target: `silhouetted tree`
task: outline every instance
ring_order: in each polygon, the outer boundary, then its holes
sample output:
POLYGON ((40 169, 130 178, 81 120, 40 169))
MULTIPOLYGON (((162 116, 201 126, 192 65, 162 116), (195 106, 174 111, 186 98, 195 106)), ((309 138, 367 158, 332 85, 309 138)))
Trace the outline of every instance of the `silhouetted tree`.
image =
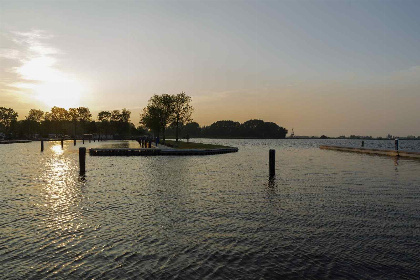
POLYGON ((98 113, 98 119, 100 122, 100 130, 106 135, 108 135, 109 131, 110 122, 111 118, 111 112, 107 111, 102 111, 98 113))
POLYGON ((42 110, 34 109, 30 109, 28 115, 25 120, 22 124, 24 127, 23 126, 23 131, 24 131, 33 135, 33 134, 37 133, 41 133, 41 123, 43 119, 44 113, 42 110))
POLYGON ((69 108, 68 112, 69 118, 69 120, 73 123, 74 127, 74 136, 76 136, 77 132, 77 124, 80 123, 84 126, 91 122, 91 118, 92 116, 89 109, 86 107, 80 107, 76 108, 69 108))
POLYGON ((172 113, 170 119, 172 123, 176 130, 176 140, 178 143, 179 130, 180 126, 182 126, 186 123, 191 121, 191 115, 193 111, 193 107, 190 105, 191 99, 192 98, 184 93, 186 92, 181 92, 181 93, 172 96, 172 113))
POLYGON ((196 122, 189 122, 191 123, 187 123, 183 128, 183 132, 185 135, 189 135, 191 137, 199 137, 201 134, 201 129, 198 123, 196 122))
POLYGON ((147 128, 148 128, 154 133, 155 137, 159 137, 160 135, 161 127, 161 123, 160 121, 161 117, 161 113, 160 109, 152 104, 150 104, 145 108, 143 109, 143 113, 140 114, 140 124, 141 124, 147 128))
POLYGON ((285 138, 288 131, 284 128, 279 126, 272 122, 266 122, 259 120, 254 119, 247 121, 242 124, 238 122, 230 121, 218 121, 209 126, 201 128, 201 135, 205 137, 230 138, 236 138, 240 137, 249 138, 269 138, 280 139, 285 138))
POLYGON ((42 110, 34 109, 30 109, 30 110, 27 117, 26 118, 27 120, 32 121, 39 123, 41 123, 42 119, 43 119, 44 113, 42 110))
POLYGON ((4 130, 5 133, 10 133, 12 126, 16 123, 18 115, 18 113, 16 112, 11 108, 0 107, 0 129, 4 130))
POLYGON ((204 127, 203 130, 202 130, 205 136, 216 137, 220 138, 227 137, 238 137, 239 135, 240 122, 235 122, 231 120, 224 120, 222 121, 218 121, 214 123, 207 127, 204 127))
POLYGON ((166 94, 160 95, 155 95, 150 98, 147 107, 143 111, 141 115, 141 119, 140 123, 153 130, 154 130, 158 127, 162 132, 162 137, 164 142, 165 138, 165 132, 166 128, 169 124, 174 111, 173 106, 174 108, 173 96, 166 94), (159 125, 156 124, 159 123, 159 125))

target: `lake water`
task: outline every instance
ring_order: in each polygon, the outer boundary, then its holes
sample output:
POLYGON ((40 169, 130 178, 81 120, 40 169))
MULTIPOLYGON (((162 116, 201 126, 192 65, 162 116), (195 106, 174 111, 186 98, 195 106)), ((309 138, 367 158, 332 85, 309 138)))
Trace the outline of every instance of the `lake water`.
MULTIPOLYGON (((85 178, 78 175, 78 147, 68 140, 62 150, 59 142, 46 142, 44 153, 40 153, 40 143, 0 145, 0 279, 292 279, 418 279, 420 272, 420 161, 416 160, 323 150, 318 149, 319 144, 360 146, 360 140, 229 140, 197 139, 202 142, 223 144, 240 148, 238 153, 208 156, 168 157, 87 157, 85 178), (271 181, 268 177, 268 149, 276 149, 276 177, 271 181)), ((87 148, 108 146, 138 147, 137 142, 115 142, 85 143, 87 148)), ((400 141, 400 147, 407 150, 419 150, 419 141, 400 141)), ((393 141, 365 141, 365 146, 384 144, 384 148, 393 148, 393 141)))

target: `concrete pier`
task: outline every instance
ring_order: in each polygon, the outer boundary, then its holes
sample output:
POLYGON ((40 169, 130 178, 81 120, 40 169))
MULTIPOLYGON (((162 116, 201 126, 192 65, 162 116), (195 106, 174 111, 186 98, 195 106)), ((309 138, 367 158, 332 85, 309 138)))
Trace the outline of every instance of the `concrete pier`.
POLYGON ((352 152, 368 154, 377 155, 392 156, 396 156, 410 158, 415 158, 420 159, 420 152, 412 152, 392 150, 371 149, 363 148, 344 147, 340 146, 326 146, 322 145, 318 148, 322 149, 340 151, 348 152, 352 152))
POLYGON ((145 148, 129 149, 131 148, 108 149, 103 149, 93 148, 89 150, 89 155, 92 156, 159 156, 180 156, 203 155, 210 155, 230 153, 237 152, 239 148, 210 149, 205 149, 207 150, 199 149, 163 149, 145 148))

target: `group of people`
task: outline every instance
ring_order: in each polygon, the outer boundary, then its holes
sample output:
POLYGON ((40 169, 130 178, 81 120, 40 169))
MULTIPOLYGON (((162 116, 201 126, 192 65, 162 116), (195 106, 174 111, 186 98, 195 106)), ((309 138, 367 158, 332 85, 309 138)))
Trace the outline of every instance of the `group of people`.
POLYGON ((151 148, 152 141, 153 142, 155 142, 155 146, 157 147, 159 143, 159 137, 156 137, 154 140, 152 137, 146 136, 142 136, 144 137, 141 137, 137 140, 142 148, 151 148))

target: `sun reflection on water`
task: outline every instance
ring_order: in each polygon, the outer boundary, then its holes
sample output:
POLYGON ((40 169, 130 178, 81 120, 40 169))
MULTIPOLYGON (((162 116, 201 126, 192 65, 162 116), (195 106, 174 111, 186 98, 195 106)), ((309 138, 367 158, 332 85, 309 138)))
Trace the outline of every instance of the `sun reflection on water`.
POLYGON ((54 154, 55 155, 62 155, 64 152, 62 148, 61 149, 61 145, 53 145, 52 147, 51 145, 51 150, 54 154))
MULTIPOLYGON (((60 235, 65 232, 69 233, 73 233, 79 230, 83 227, 80 220, 81 214, 79 206, 81 199, 80 183, 78 179, 75 163, 72 161, 71 157, 65 156, 64 151, 60 144, 52 145, 50 149, 52 152, 49 159, 45 162, 45 171, 43 175, 43 181, 45 182, 43 186, 43 192, 44 202, 42 206, 43 210, 46 214, 45 223, 47 227, 55 231, 60 235)), ((71 242, 72 238, 67 241, 71 242)))

